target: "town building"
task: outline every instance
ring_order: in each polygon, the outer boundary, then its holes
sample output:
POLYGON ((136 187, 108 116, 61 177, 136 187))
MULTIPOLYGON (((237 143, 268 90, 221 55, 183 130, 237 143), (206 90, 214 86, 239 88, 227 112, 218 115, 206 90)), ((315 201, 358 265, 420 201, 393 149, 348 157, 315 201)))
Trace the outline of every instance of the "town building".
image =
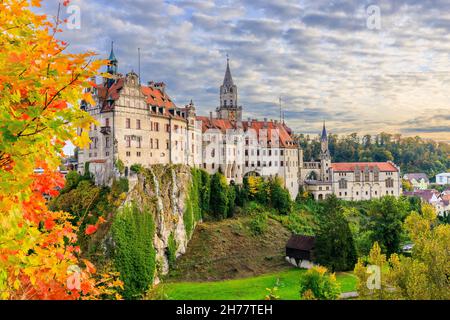
POLYGON ((450 172, 446 172, 448 173, 441 173, 436 175, 436 184, 441 185, 450 185, 450 172))
POLYGON ((424 173, 408 173, 403 176, 403 179, 409 181, 415 190, 424 190, 428 189, 429 184, 429 180, 426 174, 424 173))
POLYGON ((437 213, 442 216, 450 214, 450 197, 446 192, 440 193, 434 189, 429 189, 425 190, 406 191, 402 194, 409 197, 416 197, 420 198, 423 203, 427 203, 431 205, 435 208, 437 213))

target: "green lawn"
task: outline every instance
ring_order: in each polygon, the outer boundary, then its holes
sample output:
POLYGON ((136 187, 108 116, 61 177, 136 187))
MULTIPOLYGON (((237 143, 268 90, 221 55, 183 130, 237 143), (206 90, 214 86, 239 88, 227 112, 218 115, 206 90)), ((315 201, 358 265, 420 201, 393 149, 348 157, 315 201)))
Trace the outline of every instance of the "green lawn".
MULTIPOLYGON (((177 300, 263 300, 267 292, 266 288, 273 288, 279 278, 278 293, 281 299, 288 300, 298 300, 299 296, 298 292, 299 288, 299 279, 302 273, 307 271, 296 268, 276 273, 241 279, 210 282, 183 282, 165 283, 163 289, 164 292, 170 299, 177 300)), ((341 292, 355 291, 356 285, 356 278, 350 273, 337 274, 337 279, 341 286, 341 292)))

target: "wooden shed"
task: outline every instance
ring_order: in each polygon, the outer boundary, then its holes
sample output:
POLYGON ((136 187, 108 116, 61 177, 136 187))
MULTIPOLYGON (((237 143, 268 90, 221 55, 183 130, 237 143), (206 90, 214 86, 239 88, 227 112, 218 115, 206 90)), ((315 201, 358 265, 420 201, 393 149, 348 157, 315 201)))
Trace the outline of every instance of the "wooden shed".
POLYGON ((297 262, 305 260, 309 261, 313 261, 314 257, 313 253, 315 244, 315 236, 297 235, 292 235, 288 241, 286 245, 286 257, 295 259, 297 262))

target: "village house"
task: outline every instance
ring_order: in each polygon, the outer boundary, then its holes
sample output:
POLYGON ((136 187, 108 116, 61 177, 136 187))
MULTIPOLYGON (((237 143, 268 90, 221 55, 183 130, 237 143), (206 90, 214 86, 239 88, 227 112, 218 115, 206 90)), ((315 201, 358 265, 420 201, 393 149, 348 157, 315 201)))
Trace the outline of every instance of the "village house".
POLYGON ((426 174, 424 173, 408 173, 403 176, 403 179, 409 181, 415 190, 424 190, 428 189, 429 184, 429 180, 426 174))
POLYGON ((441 173, 436 175, 436 184, 441 185, 450 185, 450 173, 448 172, 446 173, 441 173))

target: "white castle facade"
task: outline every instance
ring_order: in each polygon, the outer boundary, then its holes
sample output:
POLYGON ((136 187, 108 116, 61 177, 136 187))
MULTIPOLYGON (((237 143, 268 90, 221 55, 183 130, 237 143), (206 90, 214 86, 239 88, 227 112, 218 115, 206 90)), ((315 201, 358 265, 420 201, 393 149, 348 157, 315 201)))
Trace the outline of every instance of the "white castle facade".
POLYGON ((82 173, 87 163, 98 184, 108 184, 116 174, 118 160, 124 164, 126 176, 130 175, 130 167, 134 164, 139 164, 145 167, 155 164, 183 164, 204 169, 211 174, 220 170, 228 180, 240 184, 246 175, 254 175, 266 177, 275 176, 281 177, 292 198, 297 196, 300 186, 309 191, 319 200, 334 192, 339 198, 349 200, 361 200, 375 198, 385 195, 399 196, 401 192, 400 169, 391 162, 373 163, 332 163, 328 145, 327 131, 324 124, 321 139, 321 149, 320 160, 313 162, 303 162, 303 153, 295 140, 293 132, 284 121, 242 119, 243 107, 238 104, 238 89, 232 78, 228 58, 224 81, 220 88, 220 102, 214 117, 212 111, 209 116, 197 116, 195 107, 192 101, 183 108, 177 107, 167 93, 164 83, 149 82, 146 86, 141 85, 138 75, 132 72, 124 76, 118 73, 118 62, 112 48, 108 68, 109 78, 90 89, 96 105, 82 103, 81 107, 95 118, 99 125, 92 125, 89 132, 91 142, 89 146, 78 152, 78 168, 82 173))

